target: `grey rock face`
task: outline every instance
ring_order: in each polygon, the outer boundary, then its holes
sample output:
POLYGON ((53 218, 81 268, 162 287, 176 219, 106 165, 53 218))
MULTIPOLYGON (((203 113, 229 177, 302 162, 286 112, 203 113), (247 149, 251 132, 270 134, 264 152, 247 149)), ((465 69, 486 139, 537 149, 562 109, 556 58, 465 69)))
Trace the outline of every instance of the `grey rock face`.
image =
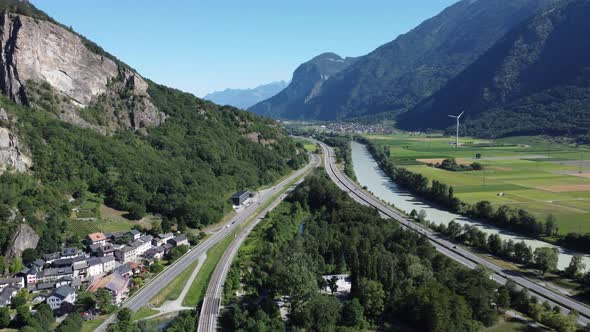
POLYGON ((19 172, 26 172, 32 165, 31 157, 24 151, 26 150, 19 141, 18 138, 11 129, 11 119, 7 113, 3 108, 0 108, 0 174, 8 170, 19 172))
POLYGON ((6 255, 8 258, 12 258, 16 256, 20 256, 25 249, 33 249, 37 246, 39 239, 38 235, 29 225, 25 224, 20 224, 17 228, 16 232, 12 238, 10 247, 9 247, 6 255))
POLYGON ((147 93, 148 84, 142 77, 127 68, 123 68, 107 57, 94 53, 86 47, 80 37, 62 27, 49 22, 11 13, 0 14, 0 90, 13 100, 24 105, 29 103, 26 86, 32 82, 47 82, 53 90, 67 101, 61 108, 66 115, 60 117, 64 120, 88 127, 84 121, 73 116, 71 105, 81 108, 90 107, 98 97, 105 94, 126 92, 130 99, 138 98, 142 101, 136 104, 129 116, 142 118, 140 122, 131 121, 132 127, 137 129, 141 125, 145 126, 158 125, 163 121, 164 117, 151 102, 147 93))

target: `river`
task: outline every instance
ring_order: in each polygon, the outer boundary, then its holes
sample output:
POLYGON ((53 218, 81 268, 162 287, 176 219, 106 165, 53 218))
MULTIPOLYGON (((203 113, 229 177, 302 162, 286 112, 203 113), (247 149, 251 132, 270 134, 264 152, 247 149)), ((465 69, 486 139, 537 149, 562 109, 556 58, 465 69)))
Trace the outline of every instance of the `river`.
MULTIPOLYGON (((399 188, 396 184, 387 177, 370 154, 365 146, 357 142, 352 142, 352 161, 355 174, 359 183, 364 186, 376 196, 408 214, 414 209, 417 211, 424 210, 427 216, 426 219, 435 224, 447 224, 453 220, 462 225, 467 224, 474 226, 488 234, 499 234, 502 240, 507 240, 511 239, 516 242, 523 241, 534 249, 540 247, 557 247, 551 244, 531 238, 523 236, 488 225, 473 220, 432 206, 424 201, 417 198, 412 194, 399 188)), ((558 247, 560 253, 557 267, 561 270, 565 269, 569 264, 573 255, 578 253, 558 247)), ((590 255, 584 255, 584 262, 587 268, 590 268, 590 255)))

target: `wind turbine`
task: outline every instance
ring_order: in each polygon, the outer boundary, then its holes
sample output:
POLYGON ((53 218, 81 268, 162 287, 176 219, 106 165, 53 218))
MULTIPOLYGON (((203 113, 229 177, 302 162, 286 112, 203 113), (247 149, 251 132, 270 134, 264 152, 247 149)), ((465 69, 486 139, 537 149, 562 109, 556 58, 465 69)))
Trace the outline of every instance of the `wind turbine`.
POLYGON ((464 113, 464 111, 457 116, 452 115, 448 115, 449 117, 454 118, 455 118, 457 123, 456 126, 456 148, 458 148, 459 140, 459 131, 460 119, 461 117, 464 113))

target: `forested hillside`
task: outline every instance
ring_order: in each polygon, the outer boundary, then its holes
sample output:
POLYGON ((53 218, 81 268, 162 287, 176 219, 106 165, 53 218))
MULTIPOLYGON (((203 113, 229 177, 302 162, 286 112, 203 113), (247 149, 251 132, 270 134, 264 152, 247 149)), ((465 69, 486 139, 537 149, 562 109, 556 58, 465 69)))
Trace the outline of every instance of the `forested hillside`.
POLYGON ((512 31, 466 70, 433 96, 399 118, 399 126, 408 129, 420 129, 429 128, 444 129, 454 124, 446 116, 465 110, 464 121, 465 134, 487 137, 498 137, 512 135, 532 135, 541 134, 579 136, 586 136, 590 127, 590 113, 587 108, 590 101, 590 41, 583 37, 590 29, 590 22, 586 19, 590 12, 590 0, 565 0, 512 31))
MULTIPOLYGON (((361 57, 353 64, 328 79, 311 98, 294 101, 285 113, 277 103, 269 103, 265 114, 282 118, 328 120, 349 118, 386 112, 401 112, 409 109, 435 92, 479 57, 507 32, 511 29, 537 13, 539 9, 557 0, 461 0, 407 33, 361 57)), ((263 108, 255 107, 253 111, 260 113, 263 108)))
MULTIPOLYGON (((186 93, 145 80, 145 95, 138 96, 130 93, 109 94, 113 113, 129 111, 132 119, 142 106, 153 107, 166 116, 164 122, 142 127, 109 127, 114 130, 107 135, 99 128, 62 120, 63 110, 55 106, 58 102, 67 103, 67 99, 47 91, 38 93, 36 103, 18 103, 8 98, 0 97, 0 129, 7 130, 10 138, 19 137, 19 148, 8 150, 8 159, 23 153, 30 154, 32 166, 20 173, 9 170, 0 176, 0 247, 3 252, 10 244, 10 237, 19 222, 26 221, 41 237, 38 247, 39 254, 54 251, 66 241, 76 245, 80 239, 73 236, 69 227, 73 204, 67 199, 80 197, 89 192, 102 196, 107 205, 118 210, 129 211, 131 217, 140 218, 148 212, 161 215, 166 220, 181 227, 200 227, 219 220, 227 210, 229 195, 235 191, 270 183, 307 162, 307 154, 288 138, 285 132, 272 121, 231 107, 221 107, 186 93), (150 103, 132 103, 139 98, 150 103), (131 108, 121 108, 117 105, 131 105, 131 108)), ((0 2, 0 7, 23 14, 33 13, 35 18, 54 22, 29 4, 16 1, 0 2)), ((77 107, 74 112, 92 111, 92 116, 98 122, 108 116, 100 107, 77 107)), ((131 73, 131 83, 143 82, 126 65, 124 73, 131 73)), ((104 51, 87 43, 88 51, 104 55, 104 51)), ((64 33, 62 28, 55 28, 57 32, 64 33)))
POLYGON ((510 298, 506 299, 508 289, 502 288, 496 293, 497 287, 484 270, 472 270, 464 269, 435 251, 428 241, 413 233, 402 230, 396 222, 382 219, 373 209, 359 205, 338 189, 324 173, 317 172, 296 189, 285 204, 269 215, 255 231, 231 270, 224 289, 225 301, 236 305, 228 305, 222 321, 224 331, 284 330, 285 326, 279 315, 275 299, 285 296, 289 312, 287 325, 291 329, 315 331, 354 330, 374 329, 385 330, 402 327, 418 331, 475 331, 485 325, 492 325, 497 319, 498 313, 510 305, 510 298), (330 274, 351 274, 352 286, 350 296, 344 296, 342 302, 332 295, 320 293, 320 286, 326 285, 321 276, 330 274), (244 298, 235 299, 235 292, 243 286, 244 298))

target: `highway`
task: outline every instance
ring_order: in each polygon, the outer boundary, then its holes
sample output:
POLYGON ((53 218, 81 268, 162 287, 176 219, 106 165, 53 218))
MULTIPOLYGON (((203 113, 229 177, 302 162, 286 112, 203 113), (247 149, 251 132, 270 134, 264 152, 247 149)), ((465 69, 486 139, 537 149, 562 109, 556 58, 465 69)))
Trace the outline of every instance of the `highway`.
POLYGON ((373 207, 379 211, 382 216, 396 220, 405 227, 426 237, 439 252, 467 267, 472 269, 478 266, 483 266, 492 272, 491 278, 499 284, 505 284, 508 279, 512 280, 520 287, 525 288, 529 291, 529 295, 537 298, 541 303, 547 301, 553 306, 558 305, 564 314, 568 313, 573 309, 579 313, 578 324, 587 325, 590 321, 590 308, 584 304, 577 301, 570 297, 559 294, 532 281, 515 271, 509 271, 475 254, 468 249, 451 242, 439 234, 411 220, 393 208, 364 190, 356 183, 343 174, 336 165, 333 149, 325 144, 314 140, 322 148, 326 170, 329 176, 339 188, 345 191, 356 201, 364 205, 373 207))
MULTIPOLYGON (((237 227, 252 216, 260 206, 264 204, 274 196, 279 193, 294 180, 308 171, 313 167, 317 166, 319 162, 319 157, 312 155, 312 160, 304 167, 294 172, 289 176, 271 188, 260 192, 257 203, 249 205, 239 212, 225 224, 219 231, 196 246, 147 283, 136 293, 122 304, 121 307, 130 309, 134 312, 138 310, 149 303, 149 301, 186 269, 195 262, 212 247, 221 241, 237 227)), ((115 321, 115 316, 111 314, 95 331, 103 332, 107 330, 108 325, 115 321)))
MULTIPOLYGON (((203 302, 200 313, 197 332, 212 332, 217 331, 217 324, 220 311, 223 288, 227 275, 233 260, 237 253, 241 245, 255 226, 263 219, 266 214, 280 204, 285 197, 300 183, 305 179, 303 177, 290 188, 282 194, 266 208, 256 216, 254 220, 246 225, 236 236, 219 261, 209 283, 203 302)), ((321 161, 320 157, 314 154, 312 157, 312 162, 316 167, 320 165, 321 161)))

